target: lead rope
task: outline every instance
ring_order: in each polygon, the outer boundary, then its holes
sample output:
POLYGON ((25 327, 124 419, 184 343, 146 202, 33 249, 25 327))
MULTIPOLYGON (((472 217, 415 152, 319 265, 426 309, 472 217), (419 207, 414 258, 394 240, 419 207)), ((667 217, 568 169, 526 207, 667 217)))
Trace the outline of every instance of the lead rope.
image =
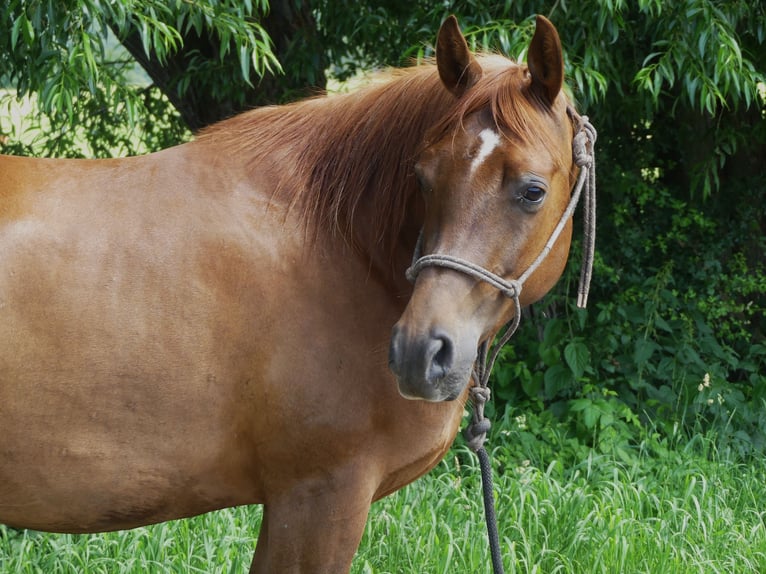
POLYGON ((505 279, 471 262, 448 255, 435 254, 422 256, 422 233, 417 243, 411 267, 405 272, 408 280, 414 282, 421 270, 428 266, 438 266, 461 272, 488 283, 513 300, 514 316, 503 334, 490 351, 488 340, 480 345, 474 365, 473 374, 474 385, 469 389, 473 406, 472 421, 462 432, 469 448, 478 455, 481 470, 483 498, 493 570, 495 574, 504 574, 495 510, 490 457, 483 445, 492 424, 484 414, 484 408, 491 395, 488 385, 490 374, 501 349, 511 338, 519 326, 521 315, 520 295, 524 283, 541 264, 550 252, 565 226, 573 214, 584 187, 584 243, 577 303, 578 307, 585 308, 587 301, 595 252, 596 194, 594 149, 597 133, 586 116, 580 116, 571 107, 566 111, 575 124, 575 135, 573 141, 573 160, 580 170, 569 204, 538 257, 518 279, 505 279))

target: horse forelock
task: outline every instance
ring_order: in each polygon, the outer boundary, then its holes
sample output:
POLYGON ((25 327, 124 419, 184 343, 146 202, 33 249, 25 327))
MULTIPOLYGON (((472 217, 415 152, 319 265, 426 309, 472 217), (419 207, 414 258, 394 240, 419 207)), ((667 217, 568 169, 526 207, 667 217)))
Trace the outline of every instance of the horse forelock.
MULTIPOLYGON (((461 99, 448 116, 444 117, 432 130, 428 136, 428 142, 437 141, 455 129, 462 129, 465 119, 472 114, 485 110, 490 114, 491 120, 499 132, 518 142, 533 142, 538 143, 555 154, 557 149, 566 149, 556 143, 555 139, 559 134, 552 130, 551 122, 556 122, 550 108, 546 107, 530 89, 531 79, 526 66, 517 64, 501 56, 485 56, 478 58, 484 70, 482 78, 461 99)), ((559 165, 566 166, 571 163, 571 158, 564 155, 558 155, 552 159, 559 165)), ((560 108, 562 118, 566 118, 565 110, 569 99, 563 95, 564 104, 560 108)))

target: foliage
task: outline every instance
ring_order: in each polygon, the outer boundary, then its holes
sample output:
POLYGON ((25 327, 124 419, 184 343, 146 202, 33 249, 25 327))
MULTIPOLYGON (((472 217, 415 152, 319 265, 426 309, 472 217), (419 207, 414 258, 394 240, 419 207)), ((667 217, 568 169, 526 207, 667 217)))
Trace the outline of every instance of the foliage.
MULTIPOLYGON (((139 99, 138 108, 133 108, 129 100, 115 102, 110 98, 119 98, 115 93, 102 91, 92 95, 83 94, 78 99, 75 113, 78 119, 72 124, 61 124, 56 121, 55 115, 37 114, 27 116, 20 122, 5 122, 0 116, 0 130, 8 140, 2 148, 3 153, 21 155, 64 157, 108 157, 134 155, 169 147, 190 138, 189 132, 162 93, 154 86, 136 90, 135 94, 139 99), (132 123, 127 119, 136 113, 132 123), (123 126, 120 130, 114 126, 123 126)), ((12 117, 15 113, 13 98, 0 92, 0 104, 12 117)))
POLYGON ((0 65, 5 83, 14 87, 18 97, 36 94, 40 116, 35 125, 51 127, 50 143, 42 147, 47 155, 80 155, 75 141, 84 136, 89 145, 89 153, 98 156, 111 155, 106 143, 119 137, 117 149, 124 152, 137 145, 123 141, 124 126, 131 127, 130 142, 138 138, 144 148, 152 150, 185 137, 183 128, 172 108, 156 89, 131 82, 137 62, 123 50, 115 49, 115 38, 124 39, 132 33, 137 34, 144 52, 165 63, 196 37, 204 34, 216 37, 218 46, 215 55, 192 51, 184 62, 184 78, 176 86, 179 98, 195 83, 208 85, 215 92, 225 91, 228 97, 234 98, 243 91, 235 86, 251 81, 251 73, 261 76, 279 69, 268 36, 256 19, 269 8, 267 2, 204 1, 126 0, 111 2, 96 0, 37 1, 11 0, 0 6, 0 65), (170 127, 171 138, 163 133, 165 127, 170 127))
POLYGON ((11 79, 21 94, 35 89, 40 91, 43 110, 50 113, 62 106, 71 119, 73 106, 72 95, 77 87, 86 86, 93 95, 102 83, 107 87, 122 84, 125 62, 106 61, 106 43, 110 29, 120 39, 132 29, 138 29, 145 54, 153 53, 162 61, 177 51, 190 34, 213 33, 219 38, 219 48, 213 61, 199 54, 191 61, 187 84, 193 79, 210 79, 214 73, 221 73, 220 67, 230 52, 235 53, 242 79, 249 83, 251 69, 260 76, 279 67, 270 49, 270 39, 254 18, 268 9, 268 1, 246 2, 196 2, 143 0, 139 1, 103 2, 96 0, 69 0, 65 2, 33 2, 25 0, 11 0, 3 11, 1 20, 10 24, 10 29, 3 34, 3 54, 9 59, 11 79), (39 65, 24 68, 18 65, 31 61, 39 65))
MULTIPOLYGON (((597 284, 591 298, 594 310, 574 309, 564 284, 533 312, 515 342, 503 351, 503 359, 494 372, 497 398, 516 412, 544 413, 566 423, 574 441, 629 459, 641 428, 650 427, 666 437, 703 433, 716 435, 719 449, 727 449, 743 459, 762 454, 766 448, 766 343, 763 320, 766 309, 766 267, 762 255, 748 259, 747 250, 766 253, 766 239, 762 234, 752 239, 753 212, 763 208, 752 199, 732 206, 725 196, 715 197, 728 208, 706 204, 714 214, 728 211, 731 218, 721 221, 677 198, 660 186, 640 181, 620 186, 626 193, 602 224, 604 236, 621 238, 622 244, 602 246, 596 266, 597 284)), ((750 194, 760 194, 766 185, 762 179, 750 194)), ((576 260, 567 276, 575 278, 576 260)))
MULTIPOLYGON (((567 53, 567 70, 579 101, 586 109, 610 96, 648 120, 655 111, 680 105, 713 116, 721 110, 754 104, 763 75, 755 63, 763 61, 766 30, 765 7, 760 3, 733 3, 705 0, 642 0, 636 3, 587 0, 556 2, 537 0, 499 3, 469 1, 405 3, 368 0, 352 10, 334 0, 316 0, 309 5, 317 23, 299 21, 300 27, 318 26, 317 39, 302 31, 285 54, 286 71, 303 76, 307 85, 316 85, 324 75, 313 68, 328 61, 337 78, 346 78, 361 69, 386 65, 402 65, 430 54, 436 28, 448 13, 457 13, 474 47, 522 57, 533 28, 532 14, 544 13, 558 25, 567 53), (315 54, 318 49, 326 51, 326 59, 315 54)), ((128 111, 125 118, 129 124, 148 112, 134 88, 125 85, 126 68, 135 63, 123 55, 113 59, 107 51, 111 31, 124 42, 130 34, 137 34, 145 55, 165 64, 187 44, 193 49, 199 36, 213 36, 215 45, 189 51, 177 89, 180 97, 193 85, 205 84, 217 99, 232 99, 240 108, 247 103, 239 86, 251 81, 251 70, 260 77, 280 71, 270 40, 260 20, 269 8, 267 0, 240 2, 129 0, 102 2, 98 0, 68 0, 64 2, 9 1, 0 12, 0 65, 20 94, 38 93, 42 112, 55 116, 53 127, 80 119, 77 102, 85 94, 109 93, 111 98, 97 98, 104 104, 121 101, 128 111)), ((298 12, 304 8, 302 2, 277 1, 278 12, 298 12)), ((730 143, 721 148, 724 157, 734 151, 730 143)), ((295 31, 278 31, 279 37, 295 31)))

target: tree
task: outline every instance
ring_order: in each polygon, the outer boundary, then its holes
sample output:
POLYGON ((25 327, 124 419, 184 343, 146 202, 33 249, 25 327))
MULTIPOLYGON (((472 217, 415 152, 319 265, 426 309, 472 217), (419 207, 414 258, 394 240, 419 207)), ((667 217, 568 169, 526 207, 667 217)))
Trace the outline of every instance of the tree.
MULTIPOLYGON (((115 139, 127 152, 136 142, 134 136, 109 126, 131 126, 151 150, 171 144, 183 138, 184 127, 195 130, 250 106, 277 102, 287 93, 305 91, 307 78, 324 85, 322 60, 311 59, 313 67, 305 74, 280 74, 279 58, 292 61, 298 34, 304 47, 311 45, 312 15, 306 4, 275 1, 270 11, 268 2, 204 1, 126 0, 111 2, 92 0, 38 1, 12 0, 0 8, 0 64, 6 83, 15 88, 17 95, 37 94, 41 115, 46 116, 54 132, 47 150, 55 155, 79 155, 76 139, 86 139, 93 155, 107 155, 113 150, 115 139), (139 63, 154 83, 149 87, 133 84, 127 78, 139 63), (115 37, 128 52, 109 50, 115 37), (66 130, 63 126, 79 126, 74 130, 66 130)), ((296 71, 296 63, 287 70, 296 71)))

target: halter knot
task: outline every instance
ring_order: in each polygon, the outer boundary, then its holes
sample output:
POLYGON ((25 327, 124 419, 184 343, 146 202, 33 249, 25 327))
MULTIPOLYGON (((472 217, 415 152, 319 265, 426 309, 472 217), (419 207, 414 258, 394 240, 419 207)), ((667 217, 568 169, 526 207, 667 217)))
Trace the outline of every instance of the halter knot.
POLYGON ((475 421, 466 426, 462 433, 468 447, 475 452, 482 448, 487 437, 486 436, 492 426, 488 418, 485 417, 480 420, 475 421))
POLYGON ((486 404, 490 399, 491 392, 489 387, 473 386, 470 389, 471 399, 474 404, 486 404))
POLYGON ((593 160, 592 152, 588 149, 590 140, 588 135, 585 131, 581 131, 575 135, 573 142, 573 159, 575 164, 579 167, 590 167, 593 160))

